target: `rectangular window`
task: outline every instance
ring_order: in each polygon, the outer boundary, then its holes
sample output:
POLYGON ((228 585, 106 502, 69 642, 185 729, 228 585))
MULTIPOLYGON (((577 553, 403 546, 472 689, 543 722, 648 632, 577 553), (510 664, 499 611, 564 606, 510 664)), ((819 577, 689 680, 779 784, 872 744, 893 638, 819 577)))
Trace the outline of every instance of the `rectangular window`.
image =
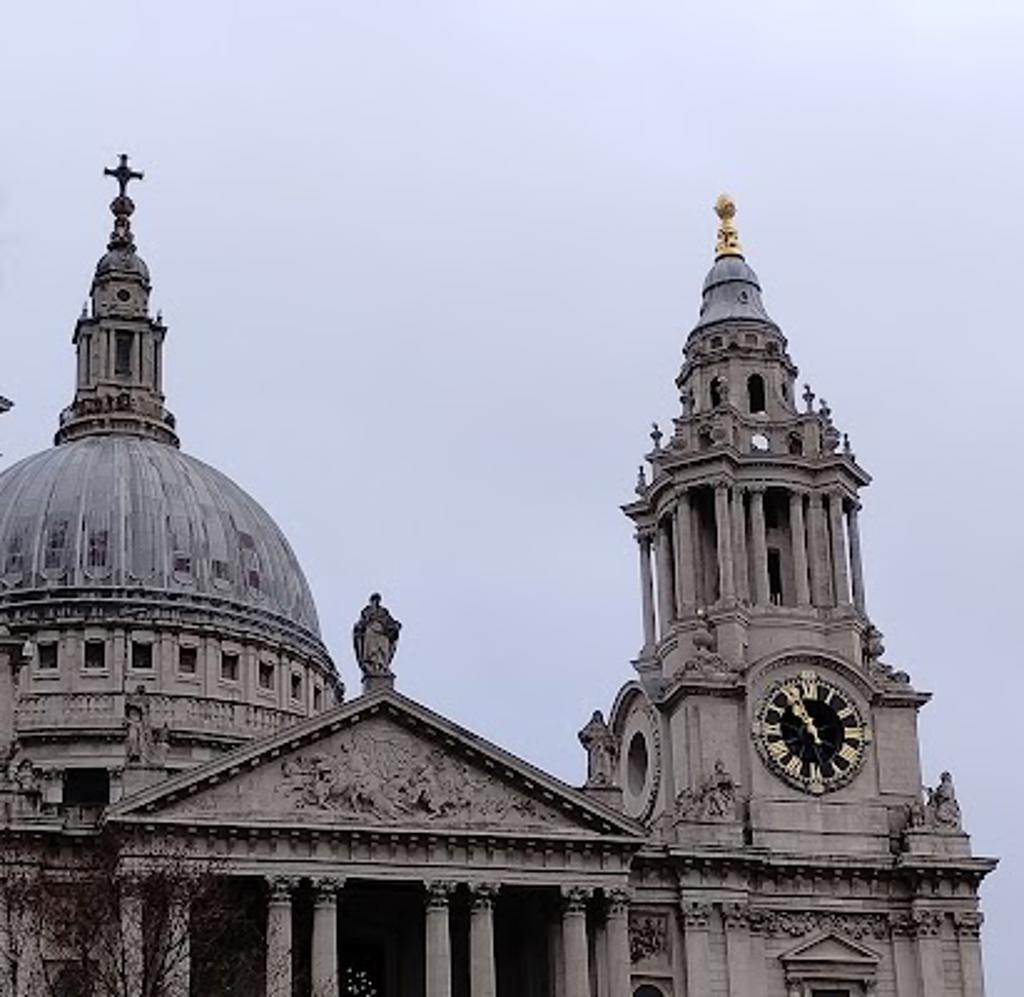
POLYGON ((132 354, 134 334, 130 332, 118 331, 115 336, 115 365, 114 370, 115 376, 129 378, 132 373, 132 354))
POLYGON ((175 554, 173 560, 173 570, 175 574, 188 575, 191 571, 191 559, 188 555, 180 554, 175 554))
POLYGON ((234 682, 238 681, 239 673, 239 657, 238 653, 224 651, 221 656, 221 680, 234 682))
POLYGON ((153 667, 153 647, 152 643, 139 641, 133 641, 131 645, 131 667, 136 670, 151 670, 153 667))
POLYGON ((88 568, 100 568, 107 566, 108 546, 108 532, 105 528, 89 531, 87 562, 88 568))
POLYGON ((230 570, 228 562, 220 559, 212 559, 211 564, 212 576, 216 582, 230 582, 230 570))
POLYGON ((58 666, 58 647, 56 643, 49 642, 38 644, 38 665, 39 669, 48 670, 55 670, 58 666))
POLYGON ((22 573, 24 563, 22 538, 19 534, 11 537, 8 543, 5 569, 5 573, 10 575, 22 573))
POLYGON ((51 526, 48 531, 44 558, 44 569, 58 569, 63 567, 65 546, 67 541, 67 521, 62 521, 51 526))
POLYGON ((291 678, 291 698, 294 700, 301 700, 302 696, 302 677, 300 673, 292 673, 291 678))
POLYGON ((319 687, 315 687, 313 695, 313 705, 314 711, 319 712, 323 707, 323 690, 319 687))
POLYGON ((178 652, 178 660, 179 672, 186 675, 194 675, 197 671, 198 649, 194 646, 180 646, 178 652))
POLYGON ((271 690, 274 686, 274 665, 269 662, 261 662, 259 663, 258 676, 259 685, 261 689, 271 690))
POLYGON ((98 640, 89 640, 85 643, 84 666, 88 669, 104 669, 106 666, 106 647, 105 642, 98 640))

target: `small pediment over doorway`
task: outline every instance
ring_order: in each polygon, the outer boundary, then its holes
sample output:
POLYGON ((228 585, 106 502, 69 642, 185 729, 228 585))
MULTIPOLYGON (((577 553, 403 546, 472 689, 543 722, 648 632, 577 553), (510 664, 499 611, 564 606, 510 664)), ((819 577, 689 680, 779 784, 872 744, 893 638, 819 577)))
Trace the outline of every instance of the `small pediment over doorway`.
POLYGON ((108 812, 109 821, 300 828, 389 830, 430 833, 522 833, 544 837, 643 838, 643 830, 627 818, 390 689, 358 698, 123 800, 108 812))
POLYGON ((835 933, 820 933, 806 940, 779 956, 789 985, 799 988, 798 992, 809 997, 816 993, 844 993, 859 997, 874 993, 880 956, 865 945, 835 933))

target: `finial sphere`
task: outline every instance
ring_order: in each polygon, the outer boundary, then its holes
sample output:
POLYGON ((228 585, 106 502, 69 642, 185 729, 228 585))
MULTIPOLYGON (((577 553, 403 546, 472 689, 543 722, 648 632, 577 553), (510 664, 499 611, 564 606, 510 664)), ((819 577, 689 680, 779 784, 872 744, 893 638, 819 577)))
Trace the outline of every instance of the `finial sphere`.
POLYGON ((730 195, 723 193, 718 198, 715 204, 715 211, 720 220, 716 245, 716 259, 725 256, 742 256, 743 252, 736 227, 733 221, 736 211, 736 203, 730 195))

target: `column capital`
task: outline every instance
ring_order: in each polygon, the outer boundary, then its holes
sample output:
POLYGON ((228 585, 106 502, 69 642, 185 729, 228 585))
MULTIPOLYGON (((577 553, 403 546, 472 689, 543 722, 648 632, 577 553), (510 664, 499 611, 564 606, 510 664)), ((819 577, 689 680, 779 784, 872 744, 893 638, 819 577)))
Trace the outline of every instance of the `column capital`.
POLYGON ((708 930, 713 906, 709 903, 697 901, 681 901, 680 906, 680 912, 684 922, 684 926, 689 929, 695 929, 708 930))
POLYGON ((450 899, 456 888, 456 882, 448 880, 429 880, 424 882, 426 893, 426 907, 430 910, 448 909, 450 899))
POLYGON ((299 883, 298 877, 272 876, 267 875, 265 879, 268 889, 269 903, 290 903, 294 892, 299 883))
POLYGON ((746 485, 745 484, 746 491, 752 496, 756 496, 763 497, 767 489, 766 485, 762 483, 751 483, 746 485))
POLYGON ((744 930, 749 928, 751 911, 748 904, 740 902, 728 902, 722 905, 722 914, 724 923, 727 930, 744 930))
POLYGON ((956 932, 958 938, 976 939, 980 937, 981 928, 984 921, 984 915, 977 911, 958 911, 953 913, 953 919, 956 932))
POLYGON ((802 485, 791 485, 787 487, 790 494, 790 500, 792 501, 801 499, 808 494, 808 488, 802 485))
POLYGON ((652 525, 650 526, 638 527, 635 532, 635 538, 638 544, 649 546, 653 541, 657 534, 657 526, 652 525))
POLYGON ((502 884, 495 882, 477 882, 468 884, 470 892, 472 910, 487 910, 491 909, 498 896, 502 884))
POLYGON ((629 906, 631 901, 632 895, 631 891, 625 887, 617 887, 605 890, 605 899, 609 916, 624 916, 628 915, 629 906))
POLYGON ((732 480, 724 477, 721 477, 714 480, 712 484, 714 489, 717 491, 724 491, 729 489, 734 484, 732 480))
POLYGON ((588 902, 592 897, 594 892, 592 888, 577 886, 561 886, 561 895, 564 913, 584 913, 588 902))
POLYGON ((315 906, 333 906, 337 900, 337 893, 344 885, 345 881, 344 877, 334 876, 320 876, 312 879, 315 906))

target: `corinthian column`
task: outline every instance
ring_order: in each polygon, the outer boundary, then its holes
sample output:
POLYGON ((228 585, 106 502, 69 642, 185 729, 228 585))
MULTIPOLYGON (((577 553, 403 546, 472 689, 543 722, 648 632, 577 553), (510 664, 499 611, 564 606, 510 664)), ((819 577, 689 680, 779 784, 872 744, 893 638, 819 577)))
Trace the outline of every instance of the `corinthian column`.
POLYGON ((682 903, 681 910, 684 926, 684 939, 687 988, 687 995, 705 995, 711 993, 709 938, 711 904, 687 901, 682 903))
POLYGON ((164 991, 168 997, 189 997, 191 972, 190 923, 190 911, 187 899, 177 898, 171 901, 167 921, 166 987, 164 991))
POLYGON ((808 497, 808 540, 809 570, 811 585, 811 596, 813 604, 820 607, 830 605, 830 584, 828 574, 828 556, 824 546, 825 528, 821 494, 811 491, 808 497))
POLYGON ((659 627, 659 635, 664 638, 669 632, 675 615, 674 600, 674 587, 672 561, 672 546, 669 528, 662 522, 657 529, 657 584, 659 627))
POLYGON ((844 522, 842 507, 843 499, 841 492, 833 491, 829 497, 829 518, 835 600, 837 606, 849 606, 850 602, 844 522))
POLYGON ((866 606, 859 526, 859 514, 860 506, 859 502, 853 502, 850 506, 847 516, 847 524, 849 540, 851 580, 854 605, 860 613, 865 614, 866 606))
POLYGON ((609 978, 609 994, 614 997, 631 994, 631 960, 630 956, 628 919, 629 915, 629 894, 627 890, 619 889, 609 891, 606 931, 608 974, 609 978))
POLYGON ((140 893, 129 885, 122 892, 120 903, 121 928, 123 952, 123 968, 126 994, 142 994, 144 983, 144 939, 143 928, 144 902, 140 893))
POLYGON ((295 881, 285 878, 274 878, 269 880, 266 940, 266 960, 265 964, 266 980, 265 992, 267 997, 292 997, 292 892, 295 881))
POLYGON ((806 541, 806 529, 803 508, 803 493, 795 489, 790 491, 790 527, 794 574, 796 603, 798 607, 807 607, 811 604, 808 570, 808 561, 806 541))
POLYGON ((963 997, 984 997, 984 985, 980 941, 980 931, 984 916, 979 912, 958 912, 953 915, 958 942, 963 983, 963 997))
POLYGON ((749 562, 747 547, 747 538, 746 517, 744 503, 744 490, 737 486, 732 490, 732 537, 734 550, 735 572, 735 582, 737 598, 742 602, 750 602, 749 562))
POLYGON ((733 564, 733 551, 729 505, 729 486, 727 482, 721 481, 715 484, 715 507, 717 542, 717 556, 719 576, 719 594, 721 603, 732 603, 735 599, 735 586, 733 564))
POLYGON ((767 542, 764 509, 764 500, 765 490, 762 486, 750 489, 751 540, 753 555, 753 584, 755 605, 769 606, 770 596, 767 556, 767 542))
POLYGON ((655 646, 656 640, 654 597, 652 568, 651 563, 651 537, 648 531, 638 531, 637 536, 640 564, 641 589, 644 645, 642 650, 647 653, 655 646))
POLYGON ((451 997, 452 990, 449 914, 449 900, 456 884, 446 881, 434 881, 426 884, 427 892, 427 901, 425 931, 426 950, 425 955, 426 981, 426 997, 451 997))
POLYGON ((590 986, 589 955, 586 920, 586 906, 592 891, 574 886, 573 888, 563 888, 562 942, 563 956, 564 990, 565 997, 589 997, 590 986))
POLYGON ((677 580, 677 605, 679 614, 692 613, 696 605, 696 590, 695 586, 696 568, 692 524, 692 517, 688 489, 680 488, 675 512, 677 580))
POLYGON ((337 891, 342 881, 326 877, 314 881, 314 902, 312 944, 312 997, 335 997, 338 991, 337 906, 337 891))
POLYGON ((496 975, 493 918, 493 905, 500 887, 496 884, 473 884, 471 888, 472 904, 470 918, 470 997, 496 997, 496 975))

